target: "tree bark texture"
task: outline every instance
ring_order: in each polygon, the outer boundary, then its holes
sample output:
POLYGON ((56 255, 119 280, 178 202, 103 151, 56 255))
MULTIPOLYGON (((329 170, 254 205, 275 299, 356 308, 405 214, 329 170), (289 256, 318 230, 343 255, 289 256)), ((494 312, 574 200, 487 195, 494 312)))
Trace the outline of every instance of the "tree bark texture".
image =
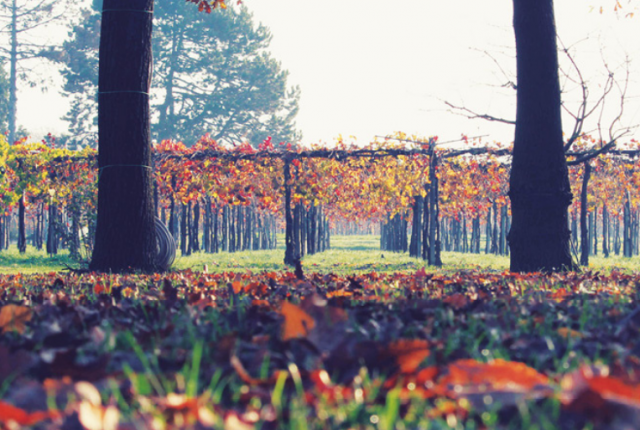
POLYGON ((99 271, 120 272, 154 270, 157 251, 154 217, 149 116, 149 91, 151 79, 152 60, 151 41, 153 0, 104 0, 103 6, 99 61, 99 156, 98 212, 95 244, 90 269, 99 271))
POLYGON ((555 271, 573 268, 569 245, 568 208, 572 199, 563 145, 555 20, 552 0, 514 0, 514 26, 517 56, 517 103, 516 126, 509 194, 512 207, 512 222, 509 238, 511 254, 511 270, 515 272, 555 271))

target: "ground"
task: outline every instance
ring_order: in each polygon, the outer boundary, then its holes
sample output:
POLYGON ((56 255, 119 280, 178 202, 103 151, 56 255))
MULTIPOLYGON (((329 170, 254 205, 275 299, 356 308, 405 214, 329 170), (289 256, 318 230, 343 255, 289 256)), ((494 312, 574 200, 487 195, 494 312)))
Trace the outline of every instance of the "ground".
MULTIPOLYGON (((405 255, 378 251, 375 237, 334 237, 332 251, 303 259, 303 273, 296 274, 281 265, 283 251, 190 256, 177 258, 175 272, 151 275, 108 275, 62 273, 58 264, 33 254, 27 257, 38 273, 0 276, 0 428, 121 428, 330 429, 335 428, 528 429, 637 428, 640 422, 640 309, 637 305, 640 276, 633 271, 635 259, 627 260, 622 271, 600 264, 583 273, 518 275, 506 272, 507 258, 444 253, 445 269, 436 271, 405 255)), ((23 268, 25 261, 5 251, 3 264, 23 268)))

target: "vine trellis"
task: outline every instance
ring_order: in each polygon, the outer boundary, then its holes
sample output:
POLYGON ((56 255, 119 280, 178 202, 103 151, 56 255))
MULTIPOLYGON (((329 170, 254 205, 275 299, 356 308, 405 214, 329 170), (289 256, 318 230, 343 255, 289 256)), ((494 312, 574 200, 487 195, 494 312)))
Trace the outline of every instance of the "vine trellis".
MULTIPOLYGON (((285 258, 286 264, 293 264, 301 257, 296 254, 296 239, 293 232, 292 198, 293 166, 298 167, 295 160, 312 159, 324 159, 342 162, 355 158, 378 159, 389 157, 428 158, 429 173, 423 184, 425 197, 421 215, 425 220, 425 228, 422 232, 422 251, 413 254, 421 255, 431 265, 440 265, 439 200, 437 172, 440 160, 463 156, 490 155, 494 157, 506 157, 500 162, 508 164, 507 158, 511 153, 511 149, 501 148, 476 147, 459 149, 436 150, 436 139, 430 139, 426 142, 392 138, 392 140, 417 144, 418 148, 385 147, 321 149, 303 149, 293 150, 286 148, 254 149, 244 146, 228 150, 208 149, 196 150, 189 154, 179 154, 168 152, 155 152, 153 158, 154 165, 176 160, 199 162, 222 160, 234 163, 241 161, 253 161, 263 159, 278 159, 282 161, 282 172, 284 179, 285 258)), ((612 143, 597 149, 571 152, 566 154, 570 159, 568 165, 583 164, 600 155, 607 154, 635 159, 640 154, 640 150, 629 149, 623 150, 615 149, 612 143)), ((65 155, 51 158, 49 168, 53 171, 71 163, 86 161, 90 167, 97 168, 97 154, 79 156, 65 155)))

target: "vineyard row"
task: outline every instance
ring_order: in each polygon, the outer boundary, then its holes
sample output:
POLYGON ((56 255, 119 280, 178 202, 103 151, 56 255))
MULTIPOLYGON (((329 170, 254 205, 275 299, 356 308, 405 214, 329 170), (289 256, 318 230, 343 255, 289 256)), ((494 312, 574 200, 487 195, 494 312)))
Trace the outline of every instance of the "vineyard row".
MULTIPOLYGON (((445 151, 408 151, 396 146, 356 149, 352 158, 347 147, 330 150, 317 150, 313 158, 308 151, 304 157, 266 145, 259 148, 260 157, 250 157, 257 151, 243 146, 225 150, 212 141, 204 139, 191 149, 170 140, 155 146, 155 183, 157 215, 166 222, 184 254, 200 249, 200 237, 204 250, 209 252, 272 248, 275 244, 275 231, 284 230, 289 262, 305 253, 329 247, 329 233, 338 220, 367 221, 388 225, 381 228, 383 249, 407 250, 438 265, 440 249, 480 252, 480 237, 485 236, 485 252, 507 253, 506 235, 510 221, 507 193, 510 160, 499 152, 488 153, 457 151, 453 156, 445 151), (396 218, 411 228, 408 239, 402 239, 402 228, 393 227, 396 218), (228 156, 213 158, 199 157, 204 153, 215 150, 217 154, 226 151, 228 156)), ((0 166, 4 171, 0 200, 5 216, 0 223, 0 236, 5 247, 9 234, 8 214, 16 213, 17 243, 22 250, 27 244, 27 228, 34 244, 53 243, 58 239, 43 240, 43 235, 62 238, 77 255, 81 249, 90 252, 95 221, 97 186, 102 171, 95 168, 95 153, 90 150, 74 152, 44 146, 44 144, 24 144, 0 147, 0 166)), ((626 256, 637 252, 637 225, 640 182, 640 169, 634 157, 602 155, 593 161, 586 197, 582 199, 584 165, 571 167, 570 174, 575 200, 570 210, 572 230, 575 236, 581 205, 592 220, 587 228, 591 252, 597 248, 599 230, 604 253, 622 249, 626 256)))

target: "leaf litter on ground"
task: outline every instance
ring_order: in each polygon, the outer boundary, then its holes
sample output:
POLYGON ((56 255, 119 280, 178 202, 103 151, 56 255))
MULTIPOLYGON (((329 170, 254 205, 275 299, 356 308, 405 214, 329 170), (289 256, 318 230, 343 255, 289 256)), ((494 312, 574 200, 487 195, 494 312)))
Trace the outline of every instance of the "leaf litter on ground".
POLYGON ((433 425, 437 428, 536 428, 575 428, 620 429, 640 427, 640 307, 637 300, 640 276, 620 273, 513 274, 471 270, 448 273, 372 273, 345 275, 295 272, 225 273, 210 274, 188 270, 166 274, 144 275, 58 274, 0 276, 0 427, 115 429, 144 428, 290 428, 303 419, 307 428, 343 428, 378 425, 393 429, 397 421, 406 426, 433 425))

